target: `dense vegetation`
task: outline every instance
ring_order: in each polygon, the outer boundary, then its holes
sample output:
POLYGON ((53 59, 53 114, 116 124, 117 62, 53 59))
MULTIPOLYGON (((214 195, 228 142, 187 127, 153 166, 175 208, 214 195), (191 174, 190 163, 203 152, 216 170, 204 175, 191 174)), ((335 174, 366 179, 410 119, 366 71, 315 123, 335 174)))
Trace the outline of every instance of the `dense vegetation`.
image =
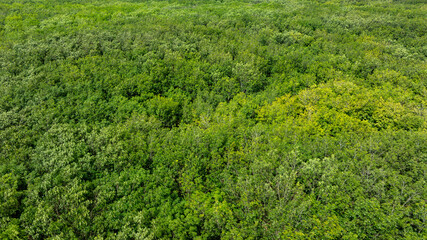
POLYGON ((260 0, 232 1, 42 0, 0 0, 0 239, 326 239, 426 239, 427 101, 427 4, 422 0, 358 0, 260 0))

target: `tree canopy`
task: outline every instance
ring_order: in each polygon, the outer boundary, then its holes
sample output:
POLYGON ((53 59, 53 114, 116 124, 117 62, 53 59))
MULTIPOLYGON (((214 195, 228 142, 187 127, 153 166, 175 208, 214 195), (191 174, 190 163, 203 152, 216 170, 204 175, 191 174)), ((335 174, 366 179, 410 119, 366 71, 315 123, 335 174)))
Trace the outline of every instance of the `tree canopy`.
POLYGON ((427 6, 423 0, 374 0, 370 1, 334 0, 175 0, 163 1, 109 0, 1 0, 0 5, 0 239, 344 239, 426 239, 427 103, 427 6))

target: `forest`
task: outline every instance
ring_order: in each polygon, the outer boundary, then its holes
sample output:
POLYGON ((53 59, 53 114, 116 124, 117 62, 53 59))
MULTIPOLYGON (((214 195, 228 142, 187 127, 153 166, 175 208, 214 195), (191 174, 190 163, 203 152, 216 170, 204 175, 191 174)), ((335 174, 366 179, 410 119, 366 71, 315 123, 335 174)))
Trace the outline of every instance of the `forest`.
POLYGON ((137 240, 184 239, 208 240, 219 239, 427 239, 427 3, 422 0, 98 0, 0 0, 0 239, 51 239, 137 240))

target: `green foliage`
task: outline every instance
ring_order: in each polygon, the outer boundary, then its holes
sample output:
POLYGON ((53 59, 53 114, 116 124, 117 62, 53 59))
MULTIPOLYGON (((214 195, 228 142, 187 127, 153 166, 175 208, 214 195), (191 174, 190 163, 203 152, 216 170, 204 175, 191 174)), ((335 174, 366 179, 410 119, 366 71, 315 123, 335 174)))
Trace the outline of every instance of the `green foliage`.
POLYGON ((87 0, 48 1, 44 0, 3 0, 0 4, 0 239, 422 239, 426 238, 427 89, 426 6, 422 1, 371 1, 227 0, 179 1, 87 0))

